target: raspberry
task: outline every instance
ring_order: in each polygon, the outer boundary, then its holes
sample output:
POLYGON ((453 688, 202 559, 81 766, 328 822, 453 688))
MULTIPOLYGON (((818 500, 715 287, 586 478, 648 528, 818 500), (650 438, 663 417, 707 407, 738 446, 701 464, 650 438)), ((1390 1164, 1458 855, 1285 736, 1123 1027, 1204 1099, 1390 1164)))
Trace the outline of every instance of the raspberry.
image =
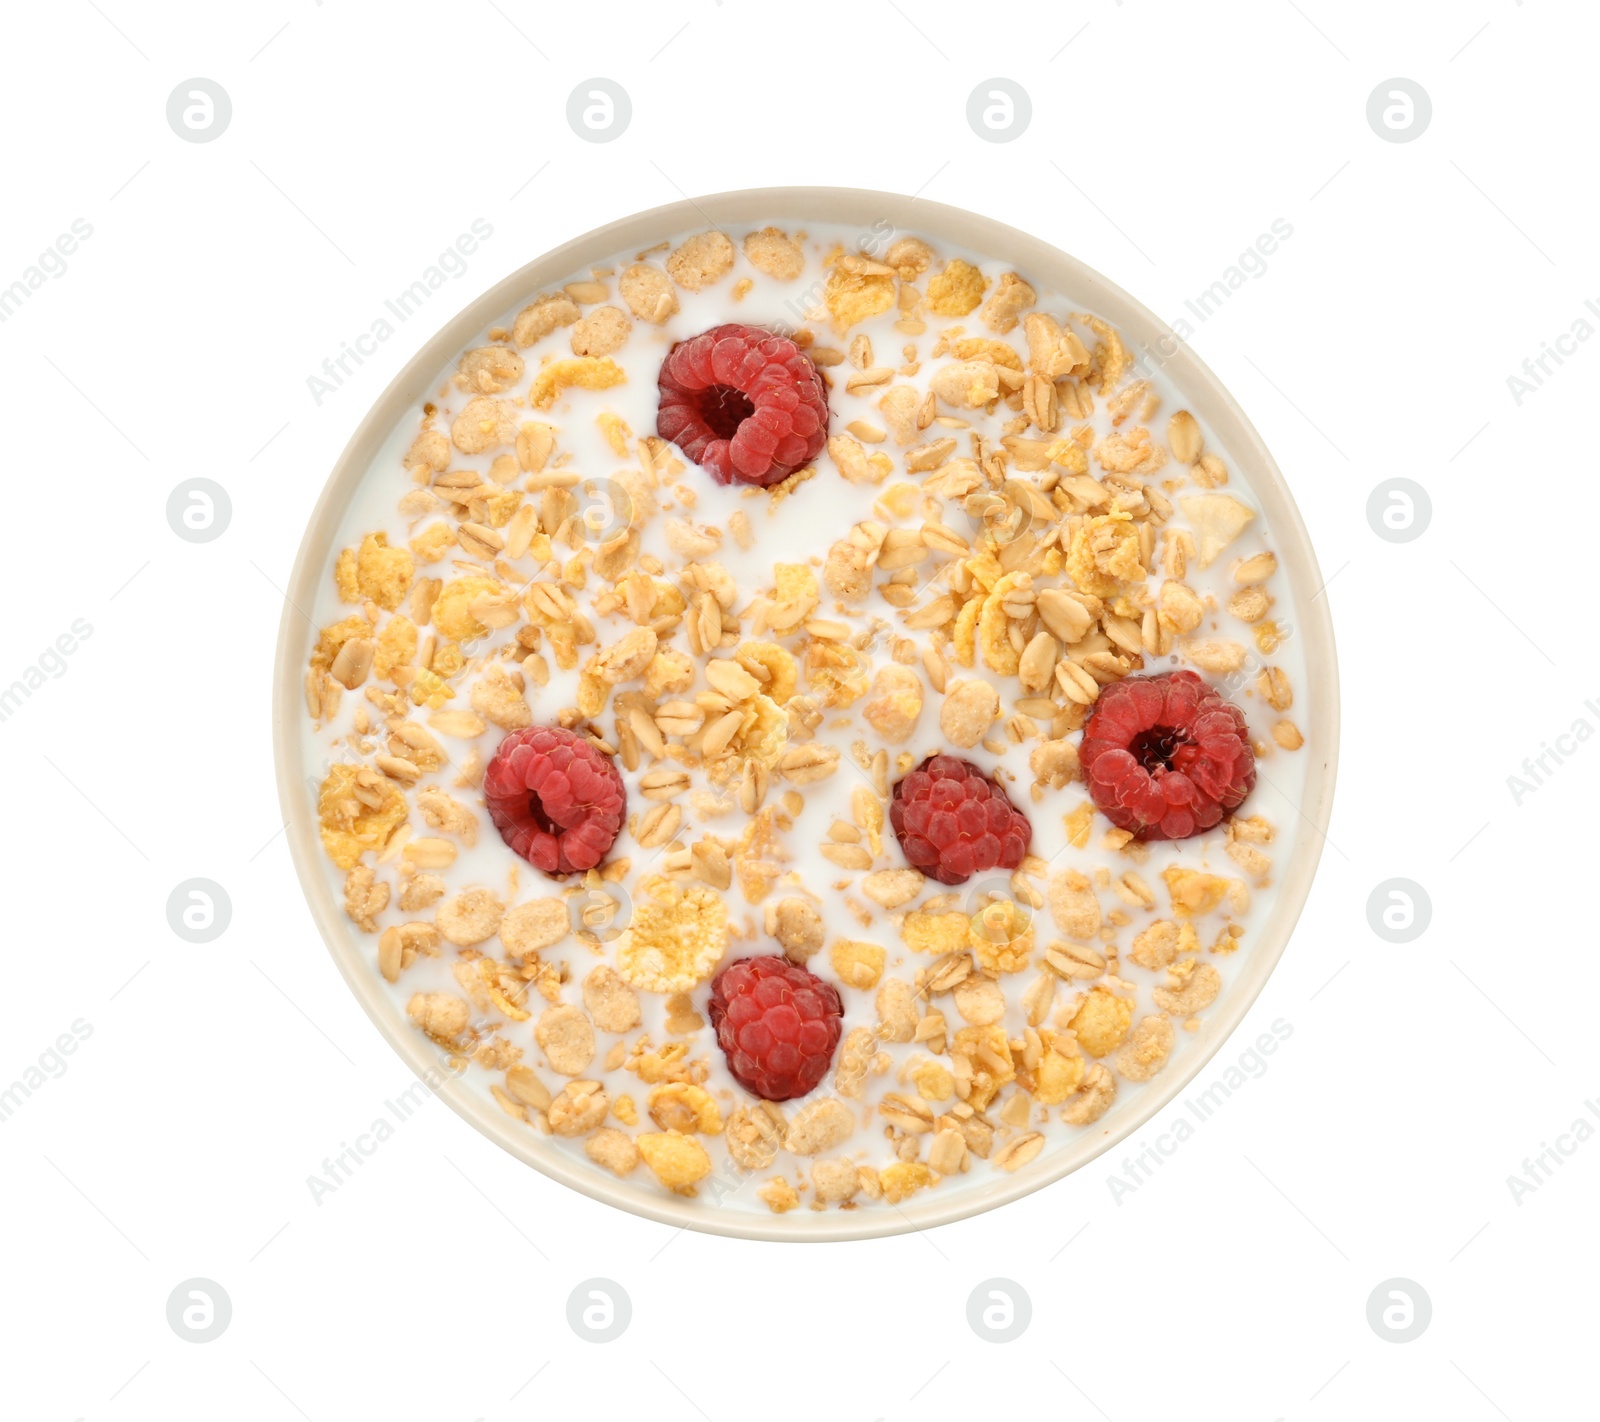
POLYGON ((758 328, 740 324, 723 324, 674 346, 660 368, 657 432, 664 439, 675 442, 689 459, 709 471, 718 484, 738 483, 761 486, 777 483, 817 456, 826 442, 829 413, 823 382, 814 364, 792 340, 758 328))
POLYGON ((807 1095, 826 1074, 842 1031, 842 1003, 835 987, 780 955, 746 958, 730 964, 713 981, 709 1006, 710 1020, 733 1077, 752 1094, 771 1102, 807 1095))
POLYGON ((1012 871, 1021 864, 1031 840, 1031 823, 1012 803, 999 784, 967 760, 939 754, 926 759, 895 785, 890 811, 890 821, 910 864, 943 884, 962 884, 976 873, 998 867, 1012 871))
POLYGON ((571 731, 553 727, 534 727, 514 732, 503 739, 485 771, 483 785, 488 811, 508 848, 534 866, 552 877, 586 871, 598 865, 613 846, 625 818, 626 794, 622 779, 609 757, 571 731))
POLYGON ((1144 840, 1183 839, 1208 830, 1241 804, 1255 784, 1255 761, 1243 713, 1191 671, 1129 677, 1102 690, 1085 730, 1078 756, 1092 800, 1114 824, 1144 840))

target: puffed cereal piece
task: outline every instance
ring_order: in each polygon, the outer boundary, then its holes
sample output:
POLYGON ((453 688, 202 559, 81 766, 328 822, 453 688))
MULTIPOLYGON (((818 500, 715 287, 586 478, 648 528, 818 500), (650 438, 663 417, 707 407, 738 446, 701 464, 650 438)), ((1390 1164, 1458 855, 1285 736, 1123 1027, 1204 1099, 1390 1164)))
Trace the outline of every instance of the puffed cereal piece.
POLYGON ((1143 1018, 1114 1056, 1114 1064, 1118 1072, 1129 1081, 1142 1082, 1151 1079, 1165 1066, 1173 1046, 1175 1034, 1170 1021, 1164 1016, 1151 1015, 1143 1018))
POLYGON ((1098 899, 1090 880, 1078 870, 1064 869, 1051 876, 1047 893, 1051 913, 1059 929, 1070 938, 1087 942, 1095 938, 1102 925, 1102 913, 1098 899))
POLYGON ((875 1001, 875 1008, 879 1019, 875 1033, 881 1040, 899 1043, 909 1042, 914 1039, 918 1018, 918 1008, 916 992, 912 985, 903 979, 889 978, 880 985, 875 1001))
POLYGON ((525 371, 525 362, 521 356, 503 346, 492 345, 468 350, 459 360, 456 382, 459 387, 477 394, 492 395, 501 393, 520 382, 525 371))
POLYGON ((467 1028, 470 1015, 469 1004, 462 998, 452 994, 434 991, 414 994, 407 1004, 407 1015, 414 1026, 436 1040, 454 1043, 467 1028))
POLYGON ((477 395, 471 399, 451 424, 451 441, 459 451, 471 455, 514 443, 519 423, 516 407, 510 402, 477 395))
POLYGON ((922 400, 917 390, 909 385, 896 384, 887 389, 878 402, 877 407, 883 415, 896 444, 902 446, 910 444, 921 435, 918 418, 922 400))
POLYGON ((924 703, 922 682, 916 671, 911 668, 890 662, 881 667, 874 678, 869 699, 863 707, 863 719, 876 730, 881 738, 889 744, 899 744, 909 739, 916 728, 924 703))
POLYGON ((504 904, 491 890, 475 886, 443 902, 436 909, 435 925, 446 940, 458 947, 470 947, 486 940, 497 932, 504 914, 504 904))
POLYGON ((940 728, 946 740, 953 746, 967 748, 977 745, 999 714, 1000 706, 998 693, 990 682, 973 678, 958 680, 948 686, 940 711, 940 728))
POLYGON ((430 428, 425 428, 418 433, 402 460, 403 465, 408 471, 421 467, 433 473, 441 473, 448 468, 451 456, 449 442, 441 432, 430 428))
POLYGON ((772 225, 746 234, 742 243, 745 256, 755 267, 766 275, 780 281, 791 281, 799 277, 804 268, 804 255, 802 249, 783 231, 772 225))
POLYGON ((848 1159, 816 1160, 812 1165, 811 1176, 814 1199, 825 1204, 841 1204, 852 1199, 859 1192, 860 1184, 857 1167, 848 1159))
POLYGON ((646 879, 636 895, 633 918, 618 940, 617 969, 632 986, 652 992, 669 993, 686 991, 709 976, 727 949, 730 916, 725 902, 705 885, 678 886, 659 874, 646 879))
POLYGON ((590 1064, 595 1054, 595 1040, 592 1024, 582 1010, 570 1004, 557 1004, 545 1009, 536 1024, 535 1037, 552 1070, 566 1076, 576 1076, 590 1064))
POLYGON ((1079 1043, 1088 1054, 1096 1058, 1104 1057, 1119 1046, 1126 1036, 1132 1021, 1134 1005, 1132 1000, 1118 995, 1103 985, 1092 988, 1070 1023, 1079 1043))
POLYGON ((1151 923, 1134 938, 1129 955, 1133 962, 1146 969, 1155 970, 1166 968, 1182 953, 1197 952, 1199 948, 1198 936, 1193 925, 1187 922, 1180 924, 1161 918, 1151 923))
POLYGON ((836 1098, 825 1097, 808 1103, 798 1111, 784 1136, 784 1147, 796 1155, 813 1156, 841 1145, 854 1132, 856 1121, 853 1111, 836 1098))
POLYGON ((551 897, 538 899, 517 905, 506 912, 499 925, 499 936, 507 951, 518 957, 527 957, 553 946, 567 936, 571 926, 570 911, 565 900, 551 897))
POLYGON ((423 873, 403 880, 398 906, 405 912, 414 912, 430 907, 445 895, 446 889, 443 879, 435 875, 423 873))
POLYGON ((356 582, 360 597, 374 601, 386 611, 394 611, 400 604, 410 586, 414 573, 414 562, 408 550, 389 547, 386 534, 380 531, 369 534, 363 540, 356 554, 356 582))
POLYGON ((657 267, 641 262, 629 266, 622 272, 619 284, 621 294, 635 317, 652 324, 660 325, 679 310, 679 303, 670 278, 657 267))
POLYGON ((637 1146, 646 1163, 662 1185, 677 1193, 691 1192, 695 1183, 709 1175, 712 1168, 710 1157, 696 1140, 677 1131, 659 1133, 643 1133, 637 1139, 637 1146))
POLYGON ((692 291, 698 291, 719 280, 732 268, 735 252, 730 240, 722 231, 710 230, 692 236, 670 253, 666 260, 667 272, 678 285, 692 291))
POLYGON ((878 871, 867 875, 861 882, 861 891, 876 904, 888 911, 900 908, 918 896, 925 882, 925 877, 920 871, 907 867, 878 871))
POLYGON ((519 347, 524 348, 534 344, 559 327, 572 325, 581 315, 580 308, 564 292, 542 295, 520 311, 513 322, 512 338, 519 347))
POLYGON ((575 356, 596 358, 612 354, 627 342, 632 330, 632 323, 620 309, 611 305, 603 305, 573 324, 570 337, 571 348, 575 356))
POLYGON ((626 382, 626 372, 608 357, 575 357, 552 360, 539 370, 530 385, 529 402, 533 408, 546 409, 552 406, 563 390, 574 386, 589 390, 599 390, 613 387, 626 382))
POLYGON ((633 1139, 624 1132, 613 1128, 603 1128, 592 1133, 585 1142, 585 1152, 591 1160, 620 1177, 625 1177, 635 1169, 640 1159, 640 1153, 633 1139))
POLYGON ((971 313, 980 303, 988 283, 978 268, 956 257, 949 261, 942 271, 929 280, 927 291, 928 306, 935 314, 946 317, 962 317, 971 313))
POLYGON ((1006 1011, 1005 995, 998 982, 989 977, 970 977, 955 986, 953 994, 957 1012, 968 1025, 985 1026, 1001 1021, 1006 1011))
POLYGON ((803 964, 822 947, 824 940, 824 926, 818 910, 807 900, 790 896, 766 907, 766 932, 777 940, 791 960, 803 964))
POLYGON ((878 1050, 878 1042, 873 1033, 865 1027, 855 1027, 845 1034, 838 1050, 838 1057, 834 1080, 834 1090, 842 1097, 859 1100, 864 1094, 865 1081, 878 1050))
POLYGON ((599 1030, 610 1033, 625 1033, 637 1026, 641 1019, 640 1003, 632 987, 608 964, 599 964, 583 980, 582 992, 585 1005, 599 1030))
POLYGON ((1219 994, 1222 984, 1220 973, 1214 965, 1190 959, 1168 967, 1168 986, 1154 988, 1153 996, 1157 1006, 1164 1012, 1176 1017, 1187 1017, 1210 1005, 1219 994))

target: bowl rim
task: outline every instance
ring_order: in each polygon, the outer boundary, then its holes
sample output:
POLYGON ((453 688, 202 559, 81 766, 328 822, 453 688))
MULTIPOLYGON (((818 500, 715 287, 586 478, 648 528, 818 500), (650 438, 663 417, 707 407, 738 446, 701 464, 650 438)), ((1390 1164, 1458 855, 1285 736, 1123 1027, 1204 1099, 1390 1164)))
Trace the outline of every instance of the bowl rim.
POLYGON ((1288 485, 1258 432, 1224 385, 1168 325, 1109 279, 1051 244, 993 219, 918 197, 858 188, 780 186, 729 191, 665 204, 599 226, 537 257, 474 298, 423 344, 370 407, 334 464, 303 533, 280 616, 272 694, 273 748, 279 798, 295 873, 326 946, 345 982, 389 1046, 451 1109, 516 1158, 590 1198, 670 1226, 736 1238, 823 1243, 883 1237, 945 1225, 999 1207, 1063 1179, 1135 1133, 1176 1099, 1238 1029, 1275 969, 1309 896, 1331 815, 1339 738, 1339 697, 1334 632, 1315 552, 1288 485), (1305 638, 1308 766, 1301 816, 1307 823, 1289 863, 1280 867, 1276 903, 1239 978, 1205 1022, 1206 1039, 1181 1073, 1145 1085, 1137 1109, 1115 1128, 1091 1133, 1018 1172, 940 1199, 937 1190, 890 1209, 772 1214, 726 1210, 604 1175, 599 1168, 546 1144, 441 1068, 435 1048, 408 1024, 349 930, 322 860, 317 822, 300 773, 305 734, 303 671, 316 629, 300 608, 312 606, 340 519, 386 437, 472 337, 523 301, 588 266, 691 228, 780 221, 861 223, 864 237, 889 229, 940 238, 1007 263, 1112 323, 1130 349, 1159 362, 1190 408, 1216 434, 1265 512, 1294 596, 1297 632, 1305 638))

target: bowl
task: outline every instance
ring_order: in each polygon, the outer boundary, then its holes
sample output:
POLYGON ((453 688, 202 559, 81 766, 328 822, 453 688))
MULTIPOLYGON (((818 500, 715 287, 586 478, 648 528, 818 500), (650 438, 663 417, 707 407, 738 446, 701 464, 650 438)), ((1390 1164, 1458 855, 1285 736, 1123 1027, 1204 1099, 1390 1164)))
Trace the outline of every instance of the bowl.
POLYGON ((1315 554, 1286 482, 1259 434, 1215 375, 1152 313, 1104 276, 1035 237, 985 217, 921 199, 863 189, 777 187, 735 191, 668 204, 594 229, 537 258, 472 301, 421 348, 374 404, 342 450, 310 518, 288 586, 277 646, 273 700, 273 731, 277 781, 289 848, 304 893, 334 963, 380 1033, 404 1062, 459 1115, 502 1148, 546 1176, 599 1201, 675 1227, 752 1239, 826 1241, 879 1237, 938 1226, 1004 1205, 1067 1176, 1136 1132, 1182 1093, 1243 1020, 1284 951, 1310 891, 1332 806, 1338 743, 1338 699, 1334 636, 1315 554), (1235 980, 1207 1015, 1179 1064, 1112 1109, 1081 1136, 1020 1169, 940 1198, 938 1190, 921 1193, 899 1207, 770 1215, 718 1209, 707 1200, 679 1199, 642 1178, 616 1180, 515 1121, 442 1069, 436 1049, 410 1025, 370 963, 370 947, 346 920, 324 863, 314 803, 301 773, 308 725, 301 682, 315 633, 298 608, 313 606, 342 514, 387 436, 466 344, 487 324, 582 269, 686 228, 777 221, 859 223, 864 232, 879 224, 939 237, 1003 261, 1114 324, 1128 345, 1159 364, 1192 411, 1215 433, 1266 515, 1293 595, 1308 675, 1300 700, 1307 710, 1306 789, 1300 811, 1311 833, 1298 833, 1292 855, 1277 866, 1277 899, 1235 980))

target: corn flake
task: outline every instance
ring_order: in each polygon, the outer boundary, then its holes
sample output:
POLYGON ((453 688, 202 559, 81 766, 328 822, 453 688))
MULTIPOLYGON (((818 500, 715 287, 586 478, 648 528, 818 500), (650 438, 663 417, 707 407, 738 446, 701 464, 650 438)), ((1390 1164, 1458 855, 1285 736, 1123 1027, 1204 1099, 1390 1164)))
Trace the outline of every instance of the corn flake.
POLYGON ((467 575, 445 584, 434 603, 432 617, 433 624, 441 634, 455 641, 469 641, 487 634, 489 629, 472 614, 471 605, 480 596, 501 596, 506 590, 497 580, 479 575, 467 575))
POLYGON ((441 521, 435 521, 410 540, 409 546, 416 558, 423 563, 430 563, 439 560, 456 542, 456 534, 449 525, 441 521))
POLYGON ((908 948, 919 953, 942 954, 963 950, 968 946, 971 925, 966 915, 959 912, 932 912, 917 910, 907 915, 901 929, 902 939, 908 948))
POLYGON ((1079 590, 1100 597, 1109 597, 1117 592, 1121 584, 1141 581, 1147 576, 1141 557, 1140 535, 1130 515, 1124 511, 1090 517, 1073 533, 1065 569, 1079 590))
POLYGON ((841 335, 855 324, 887 311, 895 301, 895 279, 888 271, 858 257, 846 255, 839 258, 829 275, 824 289, 823 300, 832 318, 833 330, 841 335))
POLYGON ((664 1186, 678 1193, 691 1193, 693 1185, 710 1173, 712 1166, 710 1158, 696 1140, 677 1131, 669 1131, 661 1133, 643 1133, 637 1139, 638 1148, 648 1166, 664 1186))
POLYGON ((667 993, 686 991, 709 976, 727 948, 730 920, 725 902, 709 889, 698 885, 679 887, 660 875, 645 880, 635 904, 633 918, 619 941, 617 969, 635 987, 654 992, 667 993))
POLYGON ((340 868, 349 869, 355 866, 366 851, 379 849, 386 843, 396 827, 408 818, 408 806, 399 788, 368 770, 362 786, 383 794, 377 807, 368 806, 354 794, 358 778, 363 775, 363 767, 341 762, 333 766, 319 790, 318 807, 322 843, 330 858, 340 868))
POLYGON ((794 657, 785 648, 774 642, 744 642, 734 652, 735 659, 744 670, 763 684, 763 693, 780 706, 787 702, 796 690, 798 682, 798 669, 794 657))
POLYGON ((1012 676, 1018 672, 1020 657, 1008 634, 1008 619, 1003 605, 1004 599, 1020 585, 1030 579, 1026 573, 1013 573, 1002 576, 982 603, 977 626, 977 643, 985 665, 1004 676, 1012 676))
POLYGON ((539 370, 530 385, 529 402, 534 408, 547 409, 554 404, 562 390, 571 387, 593 390, 611 388, 626 381, 625 371, 608 357, 575 357, 551 361, 539 370))
POLYGON ((414 564, 411 554, 405 550, 389 547, 386 534, 380 531, 368 535, 363 540, 356 555, 356 580, 361 597, 372 600, 386 611, 394 611, 407 592, 414 573, 414 564))
POLYGON ((929 308, 938 315, 948 317, 963 317, 975 310, 982 300, 987 282, 978 268, 960 259, 951 259, 939 274, 929 280, 927 292, 929 308))
POLYGON ((1133 1020, 1134 1001, 1119 996, 1103 985, 1092 988, 1070 1024, 1080 1045, 1093 1057, 1100 1058, 1114 1050, 1124 1039, 1133 1020))

